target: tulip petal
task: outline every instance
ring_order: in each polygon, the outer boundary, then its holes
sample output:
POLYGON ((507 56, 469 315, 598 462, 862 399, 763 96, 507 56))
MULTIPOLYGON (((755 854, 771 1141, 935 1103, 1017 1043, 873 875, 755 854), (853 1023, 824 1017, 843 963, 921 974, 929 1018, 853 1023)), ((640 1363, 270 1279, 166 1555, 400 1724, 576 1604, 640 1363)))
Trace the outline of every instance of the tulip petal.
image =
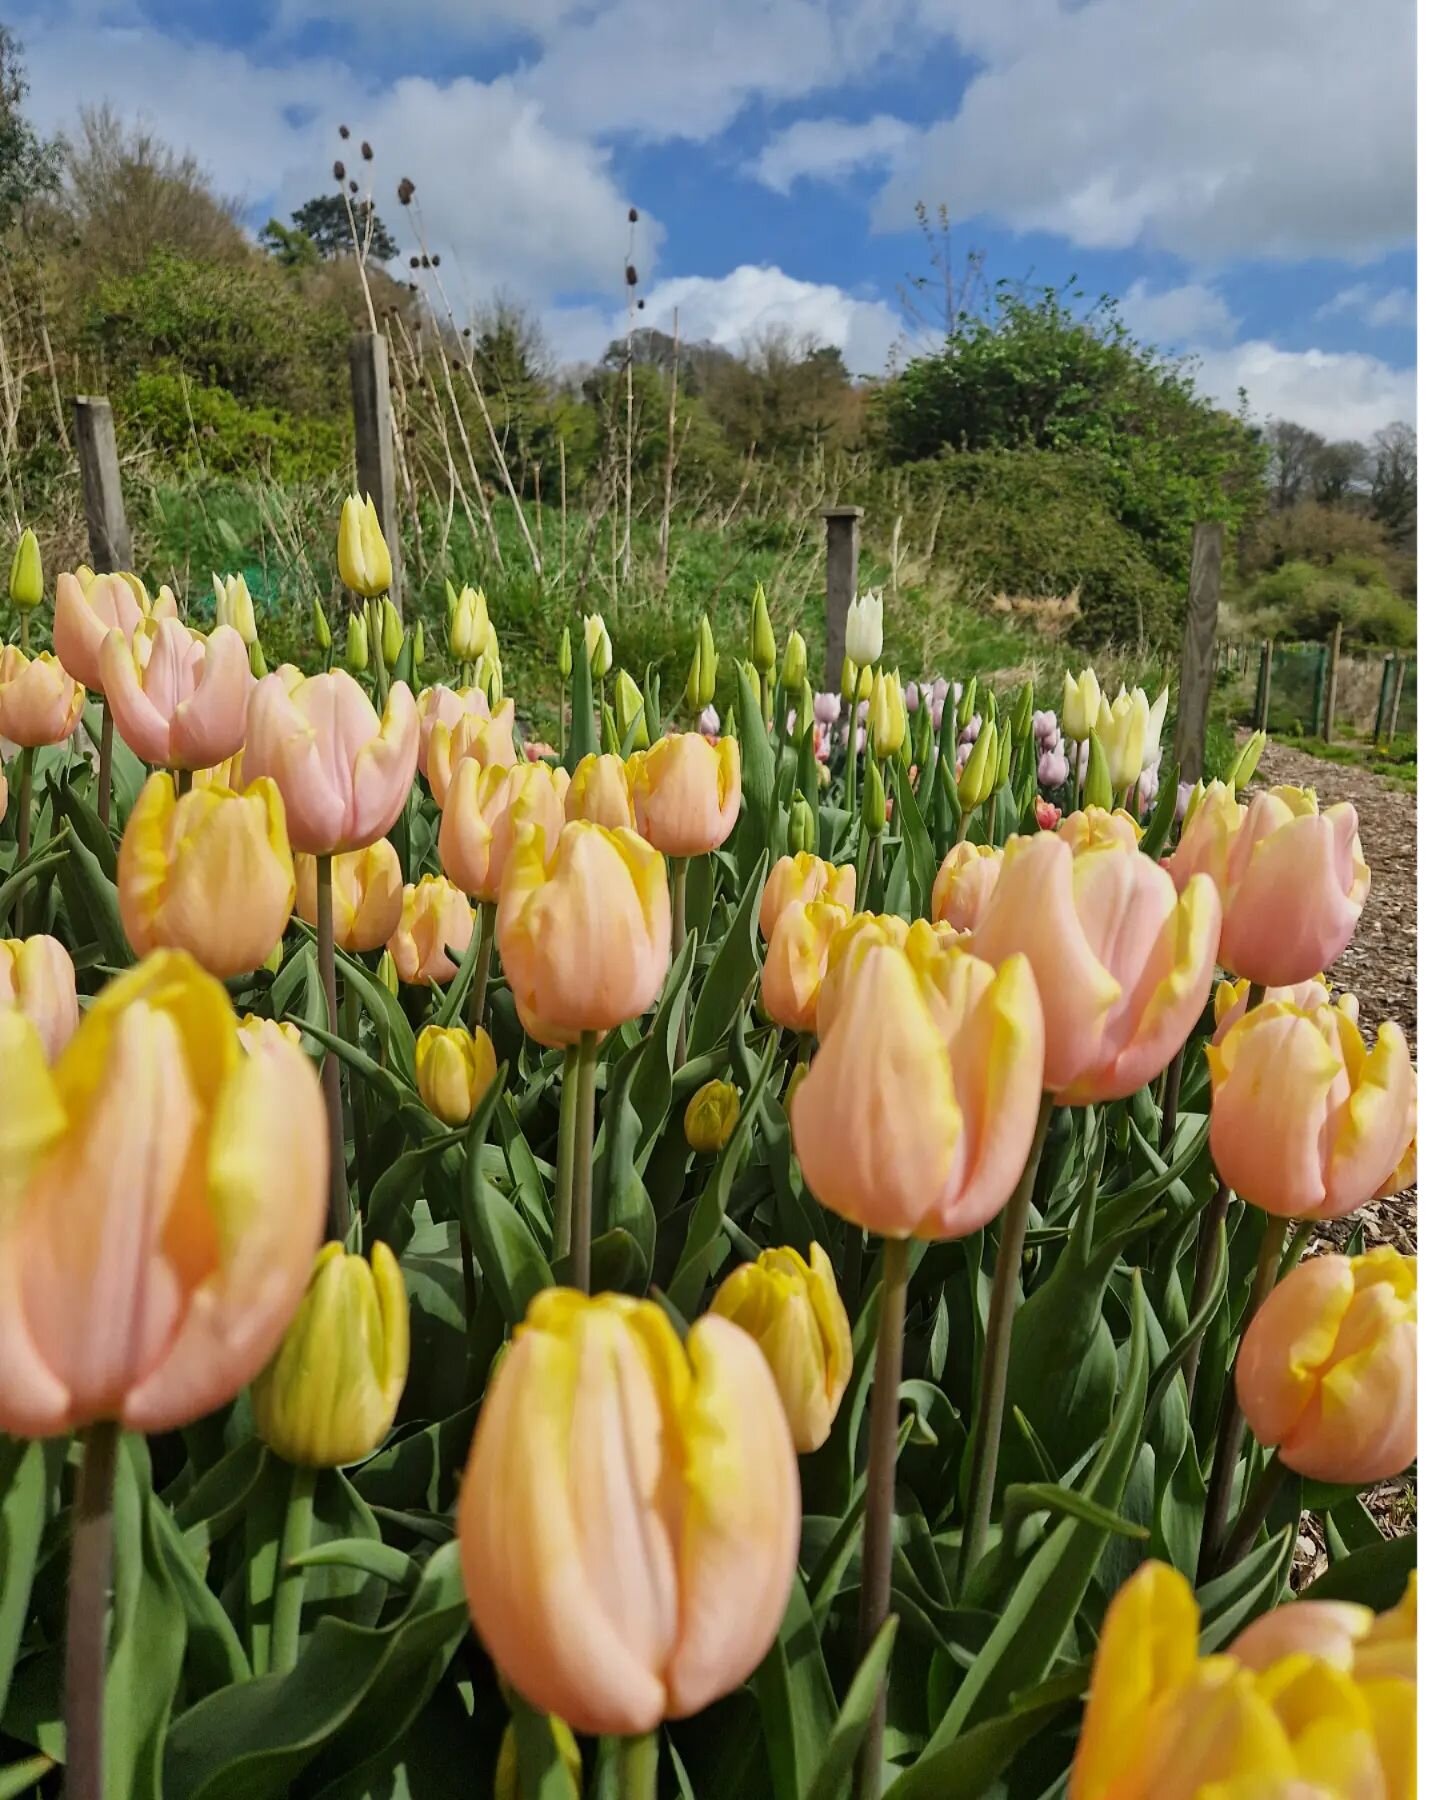
POLYGON ((1290 1217, 1315 1215, 1326 1201, 1326 1184, 1321 1151, 1331 1087, 1342 1066, 1313 1019, 1279 1003, 1266 1002, 1207 1051, 1212 1072, 1211 1155, 1218 1174, 1236 1194, 1274 1214, 1290 1217))
POLYGON ((1232 874, 1238 862, 1243 871, 1227 903, 1219 957, 1226 967, 1268 985, 1289 985, 1307 980, 1330 967, 1350 942, 1368 890, 1368 870, 1354 868, 1359 852, 1353 806, 1334 807, 1322 815, 1287 816, 1282 824, 1254 842, 1248 861, 1241 862, 1250 826, 1262 801, 1254 802, 1231 859, 1232 874))
POLYGON ((211 767, 232 757, 245 742, 247 701, 254 683, 244 639, 230 626, 219 626, 206 641, 203 661, 192 693, 176 703, 171 728, 173 766, 193 769, 211 767))
POLYGON ((1380 1025, 1374 1046, 1364 1058, 1359 1078, 1330 1145, 1326 1173, 1327 1196, 1320 1216, 1343 1217, 1372 1199, 1399 1162, 1413 1133, 1415 1082, 1407 1045, 1398 1026, 1388 1021, 1380 1025))

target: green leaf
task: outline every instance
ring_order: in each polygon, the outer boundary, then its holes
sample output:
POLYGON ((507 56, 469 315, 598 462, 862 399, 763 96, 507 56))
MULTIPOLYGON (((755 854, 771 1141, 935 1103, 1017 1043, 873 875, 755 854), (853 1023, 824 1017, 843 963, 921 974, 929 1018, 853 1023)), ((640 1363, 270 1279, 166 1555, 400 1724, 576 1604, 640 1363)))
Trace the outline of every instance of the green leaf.
POLYGON ((421 1572, 411 1557, 396 1548, 368 1538, 332 1540, 291 1558, 288 1567, 342 1567, 361 1571, 409 1592, 418 1584, 421 1572))
MULTIPOLYGON (((886 1791, 886 1800, 983 1800, 1006 1772, 1018 1751, 1066 1710, 1084 1690, 1085 1673, 1066 1679, 1074 1697, 1038 1699, 1038 1694, 1028 1697, 1017 1709, 972 1728, 942 1750, 904 1772, 886 1791)), ((1061 1686, 1060 1681, 1046 1684, 1046 1694, 1061 1686)))
POLYGON ((1140 842, 1141 851, 1155 859, 1164 853, 1174 820, 1178 798, 1180 774, 1178 761, 1173 760, 1157 796, 1151 816, 1140 842))
POLYGON ((252 1669, 228 1612, 204 1579, 204 1557, 196 1560, 163 1501, 151 1493, 149 1500, 152 1529, 167 1571, 178 1595, 186 1623, 185 1658, 188 1688, 197 1695, 251 1679, 252 1669))
POLYGON ((761 968, 758 947, 758 915, 766 868, 763 859, 754 865, 736 908, 735 915, 701 985, 690 1026, 688 1057, 695 1058, 721 1043, 761 968))
POLYGON ((492 1287, 508 1325, 519 1325, 533 1296, 554 1282, 544 1252, 515 1208, 485 1177, 481 1150, 488 1134, 490 1120, 502 1094, 508 1065, 502 1065, 474 1116, 466 1140, 465 1180, 462 1192, 462 1209, 485 1281, 492 1287))
POLYGON ((897 764, 893 784, 910 885, 911 913, 912 918, 928 918, 931 894, 937 869, 932 838, 924 823, 914 791, 910 787, 908 772, 897 764))
POLYGON ((571 684, 571 715, 564 762, 568 772, 572 774, 585 755, 598 753, 600 748, 596 725, 593 688, 582 620, 572 629, 573 653, 571 684))
POLYGON ((9 1687, 29 1609, 31 1590, 46 1511, 44 1447, 40 1442, 0 1438, 0 1719, 4 1714, 9 1687))
POLYGON ((1403 1598, 1409 1575, 1417 1563, 1417 1538, 1415 1532, 1405 1536, 1366 1546, 1352 1552, 1306 1588, 1305 1599, 1349 1601, 1366 1605, 1378 1611, 1394 1606, 1403 1598))
POLYGON ((362 1004, 370 1015, 390 1066, 402 1070, 408 1076, 414 1066, 414 1034, 398 1000, 365 965, 347 954, 337 951, 337 974, 350 986, 354 988, 362 1004))
POLYGON ((886 1680, 899 1620, 894 1613, 884 1621, 859 1666, 835 1722, 823 1758, 806 1792, 806 1800, 840 1800, 849 1793, 854 1767, 875 1702, 886 1680))
POLYGON ((574 1800, 575 1788, 560 1752, 548 1716, 530 1707, 517 1693, 512 1700, 511 1712, 515 1730, 522 1800, 574 1800))
POLYGON ((69 846, 64 840, 51 839, 46 844, 36 847, 24 862, 18 865, 0 885, 0 922, 7 920, 16 897, 29 883, 53 868, 62 868, 68 862, 69 846))
POLYGON ((823 1652, 819 1630, 802 1580, 797 1572, 777 1638, 756 1673, 755 1682, 774 1800, 801 1800, 819 1766, 837 1716, 837 1706, 823 1652))
POLYGON ((175 1509, 175 1523, 183 1534, 188 1553, 201 1556, 211 1544, 225 1537, 246 1514, 256 1484, 261 1478, 268 1458, 264 1445, 257 1439, 249 1436, 203 1474, 175 1509))
POLYGON ((99 940, 107 963, 116 968, 127 968, 134 961, 121 921, 116 886, 105 874, 97 858, 80 839, 71 826, 67 825, 66 834, 71 854, 63 868, 73 871, 93 936, 99 940))
POLYGON ((388 1069, 382 1067, 342 1035, 336 1033, 302 1015, 293 1012, 286 1015, 289 1022, 327 1049, 334 1051, 338 1059, 360 1075, 397 1108, 413 1098, 413 1090, 408 1083, 400 1080, 388 1069))
POLYGON ((185 1615, 157 1540, 147 1447, 141 1438, 125 1437, 117 1455, 114 1514, 115 1570, 109 1655, 105 1685, 105 1759, 107 1791, 141 1800, 162 1800, 161 1757, 185 1648, 185 1615))
POLYGON ((476 915, 468 946, 458 964, 456 973, 444 992, 444 997, 436 1012, 435 1023, 441 1027, 450 1027, 459 1017, 474 980, 483 934, 479 907, 476 915))
POLYGON ((354 1487, 377 1508, 423 1507, 429 1513, 438 1513, 453 1504, 456 1485, 473 1437, 479 1404, 476 1400, 444 1418, 392 1441, 354 1473, 354 1487))
POLYGON ((115 842, 95 811, 78 791, 70 779, 52 779, 51 790, 56 811, 66 819, 76 838, 87 846, 107 879, 115 882, 117 870, 117 859, 115 842))
POLYGON ((1227 1572, 1195 1590, 1202 1617, 1201 1652, 1207 1655, 1225 1647, 1249 1622, 1276 1603, 1278 1585, 1282 1584, 1292 1562, 1294 1535, 1293 1529, 1267 1539, 1227 1572))
POLYGON ((1005 1491, 1003 1510, 1006 1536, 1010 1538, 1023 1520, 1037 1513, 1060 1514, 1095 1526, 1105 1532, 1136 1540, 1145 1540, 1149 1535, 1148 1530, 1111 1509, 1096 1502, 1083 1493, 1054 1483, 1011 1484, 1005 1491))

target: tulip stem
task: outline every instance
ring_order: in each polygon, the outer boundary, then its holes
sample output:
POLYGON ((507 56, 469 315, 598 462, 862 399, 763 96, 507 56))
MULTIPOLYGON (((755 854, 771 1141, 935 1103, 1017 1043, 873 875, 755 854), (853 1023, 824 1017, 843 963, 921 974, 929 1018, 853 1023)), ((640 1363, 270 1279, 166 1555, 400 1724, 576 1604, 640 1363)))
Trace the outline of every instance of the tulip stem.
POLYGON ((21 609, 19 614, 20 636, 19 642, 22 654, 29 655, 30 624, 29 609, 21 609))
POLYGON ((119 1428, 114 1421, 99 1421, 85 1430, 75 1503, 68 1590, 65 1661, 66 1800, 102 1800, 104 1792, 104 1701, 107 1615, 113 1548, 113 1499, 119 1428))
MULTIPOLYGON (((18 798, 17 829, 17 868, 24 864, 29 855, 30 847, 34 749, 28 745, 21 750, 18 798)), ((22 886, 16 898, 15 905, 16 935, 23 939, 25 935, 26 895, 22 886)))
POLYGON ((586 1294, 590 1289, 590 1270, 595 1083, 598 1035, 595 1031, 583 1032, 577 1050, 575 1082, 575 1115, 573 1144, 571 1262, 573 1286, 586 1294))
MULTIPOLYGON (((686 908, 686 895, 689 857, 677 856, 671 859, 672 913, 672 930, 671 939, 672 961, 677 960, 685 943, 688 932, 686 908)), ((678 1020, 675 1058, 677 1067, 685 1063, 688 1031, 688 987, 680 996, 678 1007, 678 1020)))
MULTIPOLYGON (((328 1118, 330 1147, 330 1235, 344 1242, 351 1221, 345 1158, 344 1132, 338 1057, 327 1048, 322 1065, 322 1082, 328 1118)), ((333 914, 332 857, 325 853, 316 857, 316 907, 317 957, 327 1010, 327 1026, 333 1036, 339 1033, 333 914)))
POLYGON ((848 703, 844 799, 847 812, 854 813, 856 798, 857 719, 857 702, 853 699, 848 703))
POLYGON ((292 1468, 290 1494, 282 1526, 270 1638, 269 1673, 288 1674, 297 1660, 307 1572, 305 1566, 293 1567, 294 1559, 310 1549, 317 1472, 309 1466, 296 1465, 292 1468))
POLYGON ((1272 1457, 1254 1483, 1221 1557, 1219 1573, 1231 1568, 1249 1552, 1283 1485, 1289 1471, 1277 1452, 1272 1457))
POLYGON ((1054 1103, 1052 1095, 1042 1095, 1029 1154, 1018 1185, 1003 1212, 999 1250, 991 1291, 982 1362, 977 1413, 972 1433, 973 1448, 964 1524, 963 1555, 959 1592, 963 1596, 985 1551, 997 1472, 1013 1324, 1017 1306, 1021 1262, 1030 1206, 1054 1103))
POLYGON ((568 1256, 571 1247, 572 1211, 577 1085, 578 1046, 570 1046, 565 1051, 562 1077, 552 1237, 552 1261, 568 1256))
POLYGON ((110 823, 114 724, 108 700, 102 697, 101 706, 101 729, 97 778, 97 811, 101 823, 108 831, 110 823))
POLYGON ((614 1773, 616 1777, 618 1800, 654 1800, 657 1785, 659 1751, 657 1733, 615 1739, 614 1773))
MULTIPOLYGON (((865 1520, 860 1581, 858 1663, 869 1649, 890 1611, 893 1523, 901 1373, 908 1280, 909 1244, 905 1239, 887 1238, 884 1243, 876 1356, 867 1447, 865 1520)), ((856 1771, 855 1800, 875 1800, 881 1789, 887 1686, 882 1679, 866 1730, 856 1771)))
POLYGON ((481 940, 473 980, 471 1000, 471 1029, 477 1032, 484 1028, 487 1007, 488 987, 493 960, 497 910, 496 902, 482 900, 479 907, 481 940))
POLYGON ((174 773, 175 779, 175 786, 177 797, 182 797, 190 792, 193 784, 193 771, 188 768, 177 768, 174 773))
MULTIPOLYGON (((1220 1182, 1205 1210, 1197 1239, 1195 1261, 1191 1287, 1190 1318, 1194 1317, 1203 1304, 1212 1284, 1224 1235, 1226 1218, 1231 1197, 1231 1188, 1220 1182)), ((1183 1369, 1187 1401, 1193 1401, 1198 1365, 1204 1337, 1197 1339, 1186 1353, 1183 1369)))
MULTIPOLYGON (((1168 1151, 1176 1132, 1183 1068, 1187 1045, 1182 1044, 1166 1069, 1162 1092, 1162 1108, 1160 1146, 1162 1154, 1168 1151)), ((1204 1293, 1202 1288, 1196 1291, 1204 1293)))
POLYGON ((560 766, 564 766, 566 748, 565 679, 561 677, 558 710, 558 748, 557 761, 560 766))
MULTIPOLYGON (((1237 1459, 1247 1424, 1238 1403, 1234 1369, 1232 1365, 1222 1402, 1203 1524, 1197 1574, 1201 1581, 1209 1580, 1223 1565, 1222 1551, 1228 1522, 1237 1459)), ((1284 1216, 1270 1216, 1267 1221, 1241 1329, 1240 1341, 1275 1284, 1289 1222, 1284 1216)))

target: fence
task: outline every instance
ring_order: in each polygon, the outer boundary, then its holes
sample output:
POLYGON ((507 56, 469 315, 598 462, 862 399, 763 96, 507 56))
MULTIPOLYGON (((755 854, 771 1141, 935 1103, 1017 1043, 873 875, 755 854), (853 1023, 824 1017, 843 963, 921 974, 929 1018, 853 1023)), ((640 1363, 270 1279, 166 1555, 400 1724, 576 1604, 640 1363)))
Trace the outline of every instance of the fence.
MULTIPOLYGON (((1240 644, 1231 642, 1219 645, 1218 664, 1221 673, 1253 690, 1253 722, 1274 732, 1294 735, 1326 736, 1326 698, 1332 675, 1332 646, 1326 643, 1240 644)), ((1417 663, 1414 653, 1342 652, 1333 661, 1333 723, 1348 735, 1364 734, 1378 741, 1416 733, 1418 716, 1417 663)))

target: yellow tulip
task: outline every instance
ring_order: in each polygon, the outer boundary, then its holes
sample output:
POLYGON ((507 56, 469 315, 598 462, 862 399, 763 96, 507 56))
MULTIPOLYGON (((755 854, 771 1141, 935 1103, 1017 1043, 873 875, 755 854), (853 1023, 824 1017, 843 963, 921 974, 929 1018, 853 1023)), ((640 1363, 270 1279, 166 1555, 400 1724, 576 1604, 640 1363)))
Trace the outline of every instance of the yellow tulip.
POLYGON ((630 737, 632 724, 635 731, 630 747, 636 751, 647 749, 651 742, 647 724, 644 697, 634 680, 627 671, 622 669, 616 677, 614 693, 616 723, 622 743, 630 737))
POLYGON ((867 751, 879 761, 887 761, 899 752, 904 741, 907 714, 903 689, 897 672, 889 671, 877 675, 871 698, 867 724, 867 751))
POLYGON ((696 1152, 717 1153, 725 1148, 739 1120, 741 1107, 739 1089, 732 1083, 716 1079, 703 1084, 691 1098, 684 1115, 684 1128, 687 1142, 696 1152))
POLYGON ((585 647, 593 678, 603 679, 612 666, 613 652, 608 630, 602 615, 597 613, 585 616, 583 624, 585 647))
POLYGON ((417 1038, 415 1050, 416 1081, 422 1099, 429 1111, 444 1123, 455 1128, 466 1123, 496 1076, 497 1060, 491 1039, 483 1029, 471 1031, 459 1026, 445 1027, 431 1024, 424 1027, 417 1038))
POLYGON ((317 1254, 307 1290, 274 1358, 253 1384, 251 1398, 256 1431, 269 1447, 288 1462, 313 1467, 340 1467, 371 1455, 389 1432, 405 1385, 409 1356, 409 1310, 403 1277, 395 1257, 382 1240, 375 1243, 369 1263, 332 1240, 317 1254))
POLYGON ((460 590, 449 620, 449 648, 452 656, 462 662, 475 661, 484 655, 487 647, 488 607, 483 592, 467 585, 460 590))
POLYGON ((1093 668, 1087 667, 1076 680, 1067 670, 1064 679, 1062 706, 1062 729, 1065 736, 1079 743, 1087 740, 1096 723, 1102 698, 1101 689, 1093 668))
POLYGON ((1112 788, 1120 796, 1137 781, 1142 770, 1149 728, 1149 709, 1145 694, 1139 688, 1129 692, 1123 685, 1113 700, 1101 697, 1094 726, 1095 735, 1104 753, 1112 788))
POLYGON ((365 598, 377 598, 389 591, 392 580, 391 557, 373 500, 368 495, 362 500, 358 493, 351 493, 343 503, 337 545, 337 559, 342 580, 355 593, 365 598))
POLYGON ((807 647, 803 637, 797 630, 792 630, 787 641, 779 678, 781 687, 789 694, 797 694, 803 689, 807 674, 807 647))
POLYGON ((212 574, 215 597, 215 622, 217 626, 228 625, 238 633, 247 647, 256 643, 258 637, 253 601, 243 574, 220 575, 212 574))

